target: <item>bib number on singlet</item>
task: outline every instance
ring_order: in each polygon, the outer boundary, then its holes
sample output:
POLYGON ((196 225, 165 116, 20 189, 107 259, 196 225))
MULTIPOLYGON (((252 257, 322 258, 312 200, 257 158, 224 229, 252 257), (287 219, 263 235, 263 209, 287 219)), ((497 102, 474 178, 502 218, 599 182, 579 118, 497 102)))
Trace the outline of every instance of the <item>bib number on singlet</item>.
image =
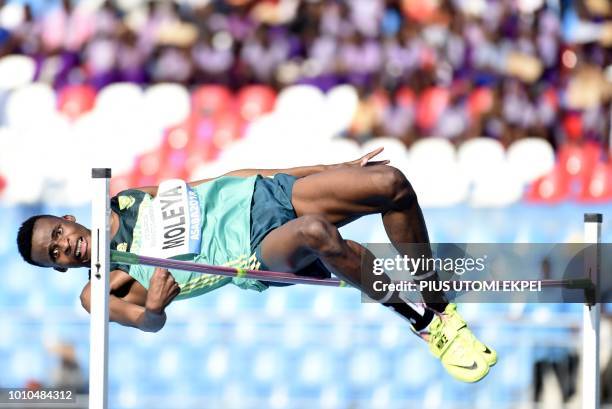
POLYGON ((201 211, 198 196, 184 181, 177 179, 172 179, 163 182, 159 185, 157 195, 153 200, 150 208, 143 221, 141 255, 165 258, 171 258, 191 254, 199 254, 201 244, 201 211))

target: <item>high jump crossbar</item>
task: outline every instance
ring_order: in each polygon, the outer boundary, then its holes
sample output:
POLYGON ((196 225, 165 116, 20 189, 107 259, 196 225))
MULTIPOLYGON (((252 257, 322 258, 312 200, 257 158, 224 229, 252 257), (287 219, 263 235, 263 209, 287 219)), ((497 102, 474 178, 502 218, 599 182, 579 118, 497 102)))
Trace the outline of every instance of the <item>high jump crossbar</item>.
MULTIPOLYGON (((89 404, 89 409, 107 409, 108 361, 109 284, 110 262, 128 264, 139 264, 158 267, 231 277, 243 277, 282 283, 340 287, 347 286, 346 282, 336 279, 322 279, 299 276, 290 273, 240 269, 230 267, 214 266, 172 259, 163 259, 110 250, 110 186, 111 170, 104 168, 93 168, 92 172, 93 184, 92 195, 91 299, 89 404)), ((585 304, 583 308, 583 326, 582 409, 599 409, 599 343, 600 305, 595 297, 592 303, 585 304)), ((592 287, 599 289, 600 245, 588 246, 585 261, 586 278, 575 280, 543 280, 543 285, 571 288, 592 287)), ((600 244, 602 214, 584 214, 584 243, 600 244)))

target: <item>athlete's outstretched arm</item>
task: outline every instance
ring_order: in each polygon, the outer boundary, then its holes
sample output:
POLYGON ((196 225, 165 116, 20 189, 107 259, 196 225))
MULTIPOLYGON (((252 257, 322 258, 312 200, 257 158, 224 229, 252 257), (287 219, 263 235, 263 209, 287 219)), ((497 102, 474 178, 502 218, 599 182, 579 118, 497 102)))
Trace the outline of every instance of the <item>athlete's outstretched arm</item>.
MULTIPOLYGON (((165 314, 155 314, 148 312, 145 307, 128 302, 112 294, 109 297, 109 320, 120 324, 124 326, 134 327, 146 332, 157 332, 164 326, 166 319, 165 314)), ((90 287, 89 283, 84 289, 81 295, 81 304, 87 312, 90 312, 90 287)))
MULTIPOLYGON (((165 309, 170 302, 180 293, 180 288, 170 273, 165 269, 157 268, 151 279, 144 306, 126 301, 112 294, 109 297, 109 319, 122 325, 137 328, 146 332, 157 332, 165 325, 166 319, 165 309)), ((90 313, 90 284, 87 284, 81 294, 81 302, 83 307, 90 313)))
MULTIPOLYGON (((288 174, 300 178, 332 169, 347 167, 361 167, 375 165, 388 164, 389 160, 377 161, 369 161, 383 151, 383 148, 381 147, 355 160, 338 164, 306 166, 281 169, 244 169, 232 171, 221 176, 249 177, 254 175, 271 176, 281 173, 288 174)), ((151 186, 149 187, 141 187, 136 189, 145 192, 155 197, 157 191, 157 186, 151 186)), ((209 178, 190 182, 189 185, 193 187, 210 181, 217 178, 209 178)))
MULTIPOLYGON (((307 166, 282 169, 245 169, 233 171, 223 176, 234 176, 247 177, 258 174, 264 176, 272 176, 279 173, 285 173, 299 178, 322 172, 324 171, 341 167, 362 167, 367 165, 384 164, 388 164, 389 160, 370 162, 371 159, 379 154, 384 148, 381 147, 355 160, 338 164, 307 166)), ((203 181, 191 182, 191 185, 197 185, 203 181)))

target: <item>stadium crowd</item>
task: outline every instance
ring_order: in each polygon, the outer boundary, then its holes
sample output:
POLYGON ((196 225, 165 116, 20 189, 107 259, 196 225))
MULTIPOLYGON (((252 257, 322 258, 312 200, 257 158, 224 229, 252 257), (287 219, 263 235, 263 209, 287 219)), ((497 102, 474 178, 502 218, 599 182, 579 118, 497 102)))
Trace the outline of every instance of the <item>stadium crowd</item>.
POLYGON ((524 0, 511 1, 471 0, 420 1, 416 0, 282 0, 260 1, 237 0, 131 1, 64 1, 35 13, 30 5, 0 1, 0 54, 21 53, 37 60, 37 77, 59 89, 70 84, 89 84, 99 88, 119 80, 140 83, 176 82, 191 86, 204 83, 219 83, 236 90, 248 84, 263 83, 278 88, 297 83, 313 84, 324 90, 341 83, 354 84, 361 101, 348 135, 361 143, 373 136, 394 136, 409 145, 419 137, 437 135, 458 143, 474 136, 490 136, 507 144, 524 136, 541 136, 556 146, 566 140, 590 140, 608 144, 612 30, 612 6, 605 0, 564 1, 524 0))

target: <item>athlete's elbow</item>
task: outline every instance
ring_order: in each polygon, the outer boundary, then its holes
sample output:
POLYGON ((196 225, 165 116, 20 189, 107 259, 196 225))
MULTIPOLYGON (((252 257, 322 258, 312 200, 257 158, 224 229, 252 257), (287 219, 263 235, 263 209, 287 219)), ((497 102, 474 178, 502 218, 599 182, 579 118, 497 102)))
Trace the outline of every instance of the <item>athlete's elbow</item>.
POLYGON ((149 332, 154 333, 158 332, 165 326, 166 320, 166 314, 164 313, 159 314, 152 312, 148 310, 145 310, 143 318, 138 326, 139 329, 145 332, 149 332))
POLYGON ((164 326, 164 324, 160 324, 162 325, 141 325, 139 328, 141 331, 149 333, 156 333, 160 331, 164 326))

